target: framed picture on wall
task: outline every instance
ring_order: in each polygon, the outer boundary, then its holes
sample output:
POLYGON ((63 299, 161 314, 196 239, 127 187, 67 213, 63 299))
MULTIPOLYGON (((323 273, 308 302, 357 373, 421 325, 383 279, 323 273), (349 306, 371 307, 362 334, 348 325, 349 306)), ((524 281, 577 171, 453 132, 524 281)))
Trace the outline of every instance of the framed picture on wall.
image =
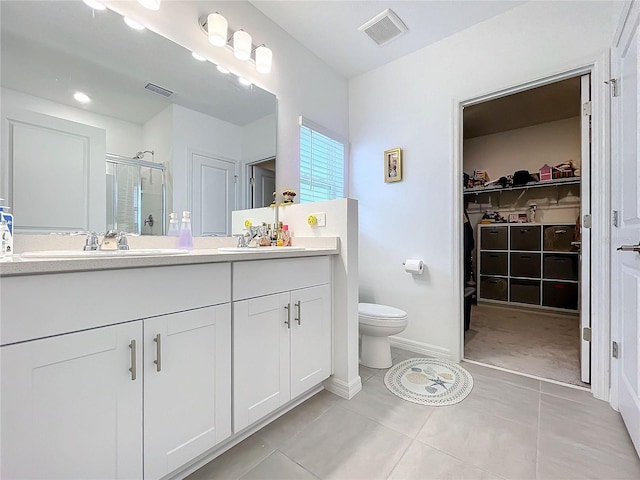
POLYGON ((394 182, 402 180, 402 151, 399 147, 394 149, 386 150, 384 153, 384 179, 385 183, 394 182))

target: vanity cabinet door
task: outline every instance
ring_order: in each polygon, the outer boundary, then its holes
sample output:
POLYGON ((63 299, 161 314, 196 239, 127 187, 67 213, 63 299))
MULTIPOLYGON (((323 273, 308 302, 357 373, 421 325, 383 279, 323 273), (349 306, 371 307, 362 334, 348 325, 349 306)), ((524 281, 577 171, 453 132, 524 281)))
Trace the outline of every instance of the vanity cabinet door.
POLYGON ((8 479, 95 479, 99 478, 129 479, 142 477, 142 323, 136 322, 101 328, 2 347, 0 351, 2 368, 1 383, 2 464, 0 477, 8 479), (130 370, 132 360, 135 364, 136 379, 130 370), (135 358, 131 348, 132 340, 136 343, 135 358))
POLYGON ((315 386, 330 376, 331 372, 331 292, 328 284, 320 286, 297 290, 291 292, 292 317, 291 334, 291 398, 294 398, 315 386))
POLYGON ((144 320, 144 479, 155 479, 163 477, 216 445, 231 435, 231 318, 230 303, 166 315, 144 320))
POLYGON ((290 330, 289 326, 293 328, 294 318, 289 303, 290 296, 288 292, 237 301, 233 305, 233 334, 234 348, 233 353, 234 433, 239 432, 251 424, 280 407, 290 400, 290 330))

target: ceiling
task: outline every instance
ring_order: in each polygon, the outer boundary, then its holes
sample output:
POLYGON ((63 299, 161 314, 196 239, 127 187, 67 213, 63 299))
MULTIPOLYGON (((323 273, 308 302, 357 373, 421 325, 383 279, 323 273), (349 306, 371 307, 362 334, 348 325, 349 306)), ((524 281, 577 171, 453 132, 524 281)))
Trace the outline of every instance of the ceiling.
POLYGON ((580 116, 580 100, 581 96, 580 77, 575 77, 569 79, 506 96, 493 100, 466 107, 463 114, 463 134, 465 139, 477 137, 554 121, 580 116))
POLYGON ((374 69, 490 18, 526 2, 522 1, 502 0, 467 1, 463 0, 375 1, 362 1, 251 0, 252 4, 264 14, 341 75, 349 79, 374 69), (379 46, 357 28, 388 8, 396 13, 408 28, 408 32, 383 46, 379 46))

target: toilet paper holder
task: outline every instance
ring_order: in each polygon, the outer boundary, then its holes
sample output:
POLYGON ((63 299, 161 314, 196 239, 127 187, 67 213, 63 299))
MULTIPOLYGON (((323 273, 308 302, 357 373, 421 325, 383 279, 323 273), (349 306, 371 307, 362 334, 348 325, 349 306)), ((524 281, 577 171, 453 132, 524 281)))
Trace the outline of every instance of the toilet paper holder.
POLYGON ((422 260, 412 259, 408 259, 401 263, 405 266, 405 271, 408 273, 422 274, 424 270, 424 264, 422 260))

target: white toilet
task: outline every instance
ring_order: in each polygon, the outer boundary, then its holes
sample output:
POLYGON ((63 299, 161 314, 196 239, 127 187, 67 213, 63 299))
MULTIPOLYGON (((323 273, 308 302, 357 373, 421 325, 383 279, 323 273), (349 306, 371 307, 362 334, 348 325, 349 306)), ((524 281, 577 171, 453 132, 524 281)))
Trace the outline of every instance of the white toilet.
POLYGON ((360 364, 372 368, 388 368, 392 366, 390 346, 388 337, 404 331, 408 323, 407 313, 402 310, 390 306, 368 303, 359 303, 359 330, 361 334, 360 364))

